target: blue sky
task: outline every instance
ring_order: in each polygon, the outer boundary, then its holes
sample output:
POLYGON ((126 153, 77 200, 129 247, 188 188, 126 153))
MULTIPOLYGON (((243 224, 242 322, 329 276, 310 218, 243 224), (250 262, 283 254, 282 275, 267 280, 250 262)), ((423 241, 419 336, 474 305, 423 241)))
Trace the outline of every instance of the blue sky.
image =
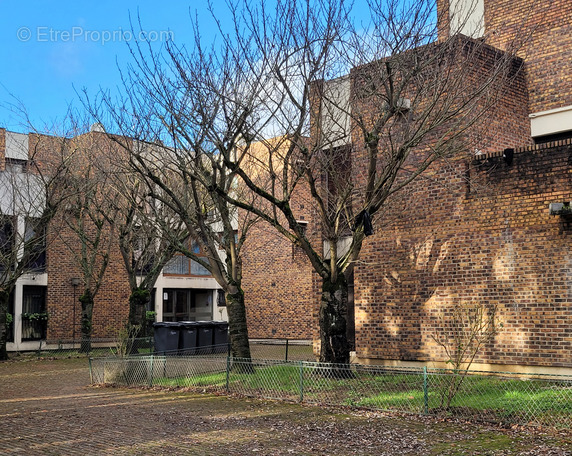
MULTIPOLYGON (((13 131, 28 132, 30 128, 23 119, 19 107, 25 108, 34 129, 41 131, 55 131, 65 118, 68 106, 81 107, 77 93, 84 89, 93 96, 101 88, 111 90, 121 84, 117 63, 123 68, 131 60, 126 42, 135 39, 131 34, 130 18, 136 26, 139 15, 142 28, 157 47, 170 35, 178 44, 190 43, 192 38, 190 17, 197 13, 203 37, 210 42, 217 27, 208 9, 206 0, 170 0, 160 3, 151 0, 123 1, 100 0, 96 2, 61 0, 30 0, 18 2, 11 0, 0 0, 1 12, 0 19, 0 127, 13 131)), ((213 8, 223 26, 232 26, 225 0, 212 0, 213 8)), ((354 12, 365 11, 362 0, 358 0, 356 4, 362 3, 362 8, 354 8, 354 12)))
MULTIPOLYGON (((167 36, 171 36, 178 42, 184 43, 190 41, 190 14, 199 13, 203 35, 214 29, 214 24, 207 10, 205 1, 168 1, 161 3, 154 1, 119 1, 101 0, 96 2, 76 1, 33 0, 20 2, 1 0, 2 12, 0 20, 0 126, 13 131, 29 131, 20 115, 11 111, 10 104, 21 104, 26 110, 35 128, 43 130, 59 123, 65 116, 68 105, 80 106, 75 92, 85 88, 94 95, 99 88, 113 88, 120 84, 117 62, 123 66, 130 58, 126 41, 131 40, 130 15, 134 22, 139 14, 143 29, 158 46, 167 36)), ((214 5, 224 21, 224 2, 215 0, 214 5)))

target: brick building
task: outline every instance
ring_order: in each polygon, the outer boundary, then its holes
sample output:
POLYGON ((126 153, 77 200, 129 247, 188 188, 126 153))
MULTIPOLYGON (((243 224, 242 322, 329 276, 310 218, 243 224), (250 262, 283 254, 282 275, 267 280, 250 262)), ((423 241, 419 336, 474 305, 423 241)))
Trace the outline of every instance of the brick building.
MULTIPOLYGON (((66 225, 56 218, 50 226, 44 251, 36 263, 18 280, 9 305, 9 313, 14 317, 9 333, 7 351, 32 350, 37 349, 40 342, 51 344, 81 339, 81 307, 78 299, 83 290, 82 276, 72 250, 79 247, 79 241, 66 225), (41 319, 30 319, 28 314, 36 314, 41 319)), ((181 255, 177 255, 166 265, 156 283, 150 310, 156 311, 158 321, 206 320, 226 320, 226 309, 221 298, 220 288, 213 277, 197 263, 181 255)), ((63 138, 16 133, 0 129, 0 174, 13 176, 26 175, 33 172, 32 162, 39 164, 57 156, 66 146, 66 141, 74 142, 77 147, 93 143, 99 148, 110 146, 107 137, 96 128, 84 135, 66 140, 63 138)), ((128 314, 129 284, 117 241, 110 251, 110 259, 101 288, 96 297, 93 316, 93 339, 116 338, 119 330, 125 326, 128 314)), ((9 220, 9 225, 3 223, 2 228, 16 231, 24 237, 26 230, 25 218, 33 214, 33 210, 13 211, 3 185, 1 202, 3 219, 9 220)), ((60 216, 66 217, 65 209, 60 216)))
MULTIPOLYGON (((515 73, 484 122, 474 126, 467 136, 468 149, 445 166, 435 166, 409 186, 402 200, 389 205, 392 221, 366 239, 351 285, 349 319, 356 357, 364 363, 441 363, 447 358, 435 339, 442 330, 442 315, 456 303, 481 303, 496 307, 502 329, 477 356, 480 367, 529 369, 543 372, 549 369, 572 369, 572 253, 572 223, 568 215, 551 215, 548 205, 572 200, 572 1, 539 2, 532 0, 438 0, 440 43, 448 36, 450 29, 461 29, 464 35, 487 42, 488 52, 479 63, 485 75, 494 55, 510 48, 515 38, 521 43, 514 61, 515 73), (469 20, 460 23, 458 12, 469 12, 469 20)), ((304 254, 263 223, 253 227, 244 250, 243 271, 250 337, 317 339, 317 311, 319 300, 319 282, 304 254)), ((73 267, 61 249, 48 247, 45 273, 24 276, 16 287, 14 310, 16 324, 28 296, 40 296, 49 314, 48 339, 52 330, 59 337, 71 338, 74 330, 73 313, 75 299, 73 267), (56 309, 67 307, 66 318, 56 319, 56 309)), ((159 320, 191 318, 192 304, 201 301, 213 319, 225 319, 224 309, 217 307, 217 283, 182 257, 172 262, 156 285, 155 306, 159 320)), ((111 269, 109 286, 101 291, 101 302, 108 303, 95 311, 95 337, 108 335, 127 317, 127 287, 118 262, 111 269)), ((300 220, 307 222, 308 234, 320 243, 320 226, 303 194, 295 207, 300 220)), ((325 83, 337 86, 340 93, 349 92, 360 71, 367 71, 367 65, 353 69, 346 78, 325 83)), ((16 326, 13 349, 36 347, 22 340, 23 332, 16 326)), ((0 146, 6 158, 12 158, 5 132, 0 129, 0 146)), ((353 157, 353 179, 359 179, 359 157, 353 157)))
MULTIPOLYGON (((441 316, 444 310, 459 302, 480 302, 495 306, 502 328, 491 343, 476 356, 483 369, 489 364, 509 366, 518 365, 541 371, 551 368, 572 368, 572 334, 571 330, 572 288, 571 258, 572 232, 569 217, 550 214, 549 203, 564 203, 572 200, 572 90, 569 53, 572 48, 572 3, 566 1, 543 3, 522 0, 515 2, 480 0, 472 3, 472 21, 467 21, 465 33, 502 49, 519 33, 524 44, 517 53, 525 62, 521 74, 497 102, 492 118, 487 120, 485 133, 479 136, 483 141, 476 155, 469 153, 446 168, 434 168, 432 178, 423 178, 414 183, 408 193, 408 211, 400 215, 390 229, 369 239, 362 253, 363 264, 377 264, 375 268, 358 265, 355 272, 356 355, 363 360, 377 363, 446 361, 446 356, 435 340, 438 332, 443 330, 441 316)), ((463 9, 463 1, 438 1, 443 26, 441 39, 448 30, 446 19, 454 21, 454 10, 463 9)))
POLYGON ((442 315, 456 303, 481 303, 495 308, 498 321, 502 326, 492 342, 476 355, 481 368, 518 365, 520 369, 545 371, 549 368, 572 368, 572 332, 571 327, 572 285, 571 258, 572 232, 569 217, 550 214, 549 204, 572 201, 572 86, 569 54, 572 48, 572 3, 565 1, 550 2, 483 0, 475 1, 439 1, 442 40, 456 19, 455 12, 471 9, 471 18, 463 24, 462 32, 501 50, 509 47, 516 36, 523 43, 517 53, 524 63, 520 73, 503 92, 483 126, 473 127, 470 151, 445 166, 437 166, 409 187, 406 197, 406 210, 398 214, 390 229, 377 233, 367 241, 355 271, 355 340, 357 357, 364 361, 376 363, 441 362, 448 359, 436 340, 443 331, 442 315))
MULTIPOLYGON (((315 279, 313 270, 304 252, 279 233, 275 228, 260 220, 249 229, 247 239, 242 249, 243 267, 243 285, 248 318, 249 336, 253 338, 312 340, 315 330, 315 279)), ((278 177, 282 171, 282 158, 276 158, 291 145, 286 137, 277 137, 263 143, 251 144, 246 162, 250 163, 249 174, 258 179, 267 179, 268 169, 262 165, 260 170, 256 169, 256 163, 267 163, 270 156, 269 150, 273 151, 273 170, 278 177)), ((296 187, 295 203, 293 210, 296 220, 305 227, 308 236, 318 237, 316 221, 312 209, 312 201, 308 194, 309 190, 302 184, 296 187)), ((281 188, 280 178, 275 187, 281 188)), ((258 184, 267 187, 267 181, 258 184)))
MULTIPOLYGON (((409 186, 402 199, 388 205, 392 221, 367 238, 353 276, 354 283, 350 291, 350 327, 355 322, 355 355, 360 362, 392 364, 443 363, 448 358, 436 340, 443 331, 443 315, 457 303, 481 303, 495 309, 500 329, 493 340, 476 355, 480 368, 543 371, 572 368, 572 221, 569 215, 550 214, 549 205, 572 202, 572 1, 539 2, 531 0, 438 0, 439 20, 439 42, 443 42, 453 28, 480 42, 485 41, 490 57, 518 45, 517 58, 513 60, 514 73, 487 117, 467 132, 467 150, 443 166, 434 166, 409 186), (459 13, 469 12, 469 19, 460 24, 459 13)), ((254 261, 257 271, 245 269, 244 287, 264 294, 264 302, 250 301, 251 332, 265 336, 301 334, 317 338, 318 283, 305 259, 294 254, 290 245, 268 230, 257 235, 255 241, 262 254, 254 261)), ((367 71, 367 65, 353 69, 346 78, 326 82, 342 95, 352 93, 360 72, 367 71)), ((353 180, 359 180, 360 156, 352 158, 353 180)), ((348 122, 337 120, 330 125, 337 136, 348 122)), ((480 63, 485 74, 491 61, 485 55, 480 63)), ((319 227, 310 215, 309 230, 319 232, 319 227)), ((348 95, 347 103, 366 103, 348 95)), ((355 146, 356 138, 347 141, 355 146)))

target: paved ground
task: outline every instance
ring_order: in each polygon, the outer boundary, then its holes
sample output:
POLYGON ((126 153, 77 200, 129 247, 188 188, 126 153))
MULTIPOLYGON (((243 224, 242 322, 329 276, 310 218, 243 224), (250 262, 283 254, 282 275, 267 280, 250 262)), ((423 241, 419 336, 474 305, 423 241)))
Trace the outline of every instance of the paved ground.
POLYGON ((572 454, 572 437, 567 434, 548 434, 501 430, 473 425, 369 414, 350 414, 345 411, 270 402, 222 397, 186 392, 89 387, 89 373, 86 360, 0 362, 0 454, 43 455, 106 455, 110 454, 163 455, 193 454, 198 455, 431 455, 563 455, 572 454))

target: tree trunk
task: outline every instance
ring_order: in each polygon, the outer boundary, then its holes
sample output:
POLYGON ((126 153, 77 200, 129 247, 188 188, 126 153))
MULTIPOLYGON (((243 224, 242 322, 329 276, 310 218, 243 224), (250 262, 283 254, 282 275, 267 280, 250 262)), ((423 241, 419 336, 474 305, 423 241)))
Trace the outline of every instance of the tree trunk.
POLYGON ((321 341, 320 362, 328 363, 345 364, 349 364, 349 344, 347 338, 347 325, 348 285, 344 274, 339 274, 336 282, 332 282, 330 278, 324 279, 322 285, 322 295, 319 315, 320 337, 321 341))
POLYGON ((78 298, 81 304, 81 345, 80 352, 90 353, 91 349, 92 321, 94 301, 92 290, 86 289, 83 295, 78 298))
POLYGON ((137 339, 144 337, 144 333, 146 326, 146 312, 147 304, 150 300, 150 291, 145 288, 141 288, 132 289, 129 299, 129 312, 127 329, 127 333, 129 340, 129 348, 128 353, 133 354, 138 354, 139 342, 137 339))
POLYGON ((144 288, 137 288, 132 290, 129 299, 129 311, 128 324, 130 332, 134 332, 134 337, 142 337, 142 332, 146 323, 146 309, 147 305, 150 300, 150 291, 144 288))
POLYGON ((0 290, 0 360, 8 360, 8 354, 6 349, 8 329, 7 316, 8 311, 9 299, 10 294, 4 290, 0 290))
POLYGON ((251 357, 248 334, 244 296, 244 293, 240 285, 234 285, 232 292, 226 293, 226 299, 229 324, 229 332, 232 357, 239 358, 250 359, 251 357))

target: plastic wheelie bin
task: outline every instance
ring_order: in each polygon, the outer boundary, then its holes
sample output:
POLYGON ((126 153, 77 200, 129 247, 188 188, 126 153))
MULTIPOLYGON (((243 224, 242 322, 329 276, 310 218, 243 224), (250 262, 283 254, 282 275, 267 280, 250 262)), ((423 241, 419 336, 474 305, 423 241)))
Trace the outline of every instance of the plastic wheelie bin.
POLYGON ((185 322, 181 322, 180 335, 180 349, 184 355, 192 355, 196 354, 197 350, 198 335, 199 323, 192 321, 187 321, 185 322))
POLYGON ((178 322, 156 322, 153 324, 154 332, 154 336, 155 352, 162 355, 176 355, 179 349, 179 341, 181 324, 178 322))
POLYGON ((222 321, 215 321, 213 327, 213 340, 214 350, 218 353, 224 353, 228 351, 229 336, 228 333, 228 322, 222 321))
POLYGON ((211 321, 198 321, 197 324, 198 331, 197 336, 197 347, 199 347, 198 354, 212 354, 213 345, 214 323, 211 321))

